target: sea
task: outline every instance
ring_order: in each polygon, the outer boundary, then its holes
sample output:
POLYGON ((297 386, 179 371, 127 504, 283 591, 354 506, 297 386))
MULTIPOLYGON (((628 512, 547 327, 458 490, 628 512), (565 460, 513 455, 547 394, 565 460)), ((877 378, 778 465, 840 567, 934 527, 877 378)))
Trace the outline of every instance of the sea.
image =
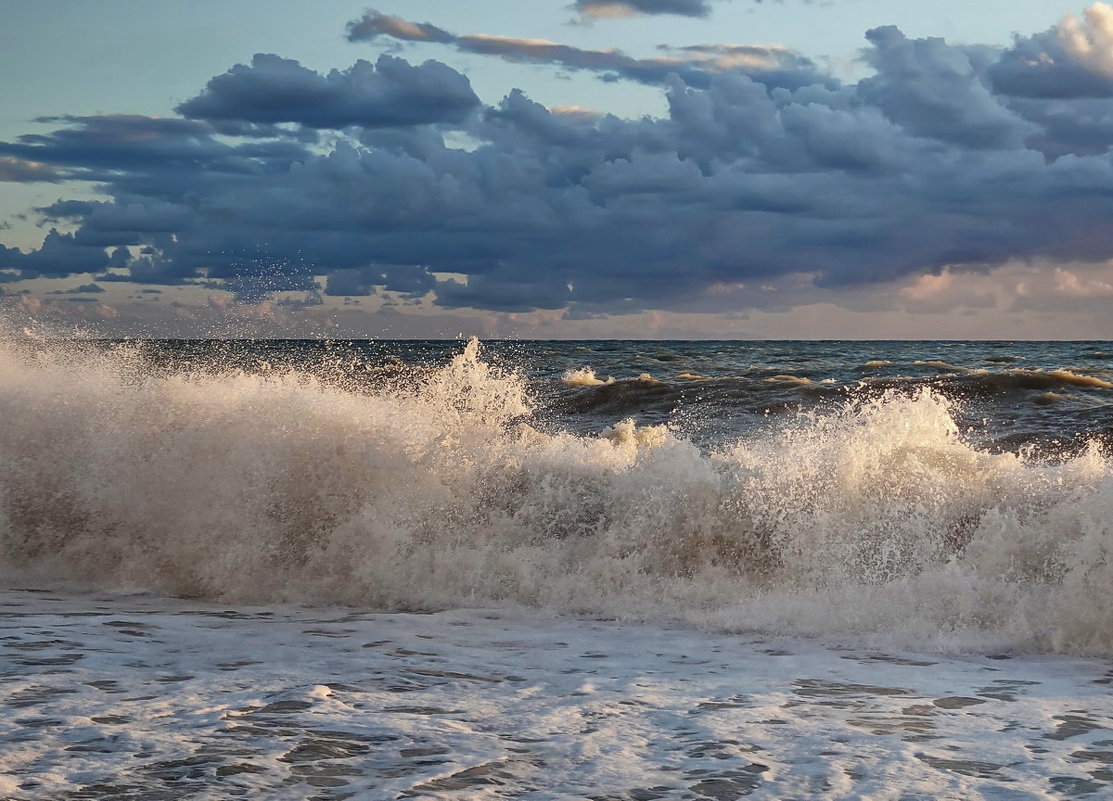
POLYGON ((903 341, 375 341, 58 339, 27 334, 0 337, 0 799, 565 799, 962 800, 1113 799, 1113 342, 903 341))

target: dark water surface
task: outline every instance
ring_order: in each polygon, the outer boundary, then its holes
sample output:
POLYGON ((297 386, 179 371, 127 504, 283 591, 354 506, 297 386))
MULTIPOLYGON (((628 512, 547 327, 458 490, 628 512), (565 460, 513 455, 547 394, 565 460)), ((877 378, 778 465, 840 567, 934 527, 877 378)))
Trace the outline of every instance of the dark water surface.
MULTIPOLYGON (((640 425, 665 423, 698 442, 718 442, 800 412, 827 410, 893 393, 912 395, 925 389, 952 403, 952 413, 970 443, 997 452, 1028 448, 1045 455, 1075 453, 1086 441, 1113 442, 1113 342, 915 341, 492 341, 482 343, 482 358, 504 370, 519 372, 527 379, 536 421, 551 429, 588 433, 630 417, 640 425)), ((331 376, 352 386, 378 387, 389 381, 419 380, 422 372, 442 366, 465 348, 463 341, 157 340, 141 344, 155 364, 167 369, 208 369, 233 367, 252 372, 290 369, 331 376)), ((103 343, 115 347, 135 347, 134 343, 103 343)))

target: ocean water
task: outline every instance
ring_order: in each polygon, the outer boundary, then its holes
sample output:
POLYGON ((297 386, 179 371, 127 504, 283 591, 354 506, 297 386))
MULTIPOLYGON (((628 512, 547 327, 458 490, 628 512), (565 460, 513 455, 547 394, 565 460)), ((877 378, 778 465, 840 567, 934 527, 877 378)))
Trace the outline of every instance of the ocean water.
POLYGON ((1024 799, 1113 797, 1113 342, 571 342, 63 341, 11 336, 0 342, 0 676, 0 798, 499 798, 1024 799))

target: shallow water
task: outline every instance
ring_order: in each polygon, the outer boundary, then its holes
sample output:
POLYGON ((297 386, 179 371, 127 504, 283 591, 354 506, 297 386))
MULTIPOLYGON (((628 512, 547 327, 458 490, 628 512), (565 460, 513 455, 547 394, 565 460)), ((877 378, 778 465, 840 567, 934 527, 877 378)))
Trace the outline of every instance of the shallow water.
POLYGON ((1113 663, 1094 658, 988 655, 955 656, 875 649, 828 640, 708 634, 688 629, 555 617, 521 609, 463 609, 423 615, 282 607, 224 607, 154 598, 11 591, 2 594, 0 669, 0 795, 21 799, 423 798, 774 799, 1031 799, 1107 797, 1113 786, 1113 663))

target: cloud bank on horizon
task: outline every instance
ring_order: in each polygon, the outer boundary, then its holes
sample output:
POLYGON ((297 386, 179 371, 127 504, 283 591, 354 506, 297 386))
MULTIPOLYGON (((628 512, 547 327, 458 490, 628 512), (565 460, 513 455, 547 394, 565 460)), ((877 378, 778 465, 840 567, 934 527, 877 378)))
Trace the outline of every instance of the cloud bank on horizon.
MULTIPOLYGON (((893 26, 868 30, 862 57, 873 73, 855 83, 842 82, 809 59, 786 48, 716 44, 661 49, 656 58, 636 58, 615 50, 587 50, 548 41, 449 32, 434 24, 369 12, 348 24, 347 37, 356 46, 425 43, 450 50, 594 74, 604 81, 631 81, 657 87, 667 100, 667 116, 631 120, 585 109, 546 108, 514 88, 494 107, 482 104, 465 74, 437 60, 417 64, 387 53, 323 75, 280 55, 262 54, 213 78, 170 117, 115 115, 54 117, 55 129, 0 143, 0 182, 88 182, 104 199, 64 199, 36 211, 57 228, 31 253, 0 245, 0 282, 89 274, 98 282, 220 286, 254 302, 277 290, 354 297, 386 290, 411 298, 432 297, 436 306, 510 312, 565 309, 573 317, 644 310, 720 311, 751 302, 741 288, 756 282, 802 275, 819 287, 840 287, 967 270, 988 271, 1012 259, 1113 260, 1113 8, 1098 2, 1083 13, 1001 48, 909 38, 893 26)), ((577 0, 575 10, 593 17, 667 13, 703 17, 711 7, 703 0, 577 0)))

